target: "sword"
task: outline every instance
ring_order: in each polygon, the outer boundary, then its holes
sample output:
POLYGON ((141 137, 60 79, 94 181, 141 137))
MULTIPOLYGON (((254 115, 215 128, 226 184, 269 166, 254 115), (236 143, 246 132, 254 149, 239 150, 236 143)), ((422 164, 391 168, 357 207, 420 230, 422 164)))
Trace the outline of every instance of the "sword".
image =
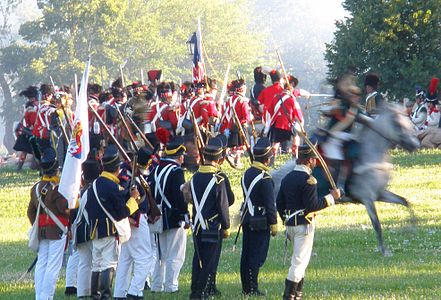
POLYGON ((37 262, 38 258, 38 256, 36 256, 34 260, 29 267, 26 272, 23 273, 19 278, 16 283, 18 283, 24 279, 26 275, 30 273, 35 266, 37 262))

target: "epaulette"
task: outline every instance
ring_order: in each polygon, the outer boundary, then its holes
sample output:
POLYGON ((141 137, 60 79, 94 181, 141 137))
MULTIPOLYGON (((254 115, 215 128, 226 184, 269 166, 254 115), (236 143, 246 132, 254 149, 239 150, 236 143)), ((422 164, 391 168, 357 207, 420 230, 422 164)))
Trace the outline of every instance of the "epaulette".
POLYGON ((221 174, 222 173, 218 172, 216 174, 215 172, 216 180, 216 184, 218 184, 222 183, 225 179, 221 174))
POLYGON ((317 182, 316 178, 311 175, 307 180, 307 183, 311 185, 316 185, 317 183, 317 182))

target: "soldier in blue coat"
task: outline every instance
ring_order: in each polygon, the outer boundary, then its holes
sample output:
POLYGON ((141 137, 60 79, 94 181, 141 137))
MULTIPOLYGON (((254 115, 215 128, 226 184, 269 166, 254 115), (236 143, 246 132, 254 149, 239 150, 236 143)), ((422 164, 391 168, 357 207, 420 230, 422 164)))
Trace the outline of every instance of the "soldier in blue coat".
POLYGON ((317 191, 317 180, 310 174, 316 165, 316 154, 306 145, 299 147, 299 155, 295 169, 291 172, 282 180, 281 185, 276 202, 278 212, 286 227, 287 235, 293 246, 293 252, 291 263, 285 283, 284 300, 302 299, 302 291, 306 269, 309 263, 313 245, 315 223, 314 220, 314 212, 318 211, 334 204, 336 199, 340 198, 340 192, 337 188, 322 198, 318 198, 317 191))
POLYGON ((159 165, 149 174, 148 181, 157 204, 162 209, 162 219, 158 220, 160 229, 156 226, 151 226, 151 232, 155 233, 157 242, 158 254, 153 276, 151 288, 152 292, 165 292, 172 293, 178 291, 178 278, 185 259, 186 239, 186 234, 185 229, 189 228, 188 204, 184 201, 184 197, 180 187, 185 183, 184 172, 181 166, 184 161, 184 156, 186 149, 184 145, 184 139, 180 136, 176 136, 165 145, 164 155, 160 160, 159 165))
POLYGON ((252 165, 245 173, 242 179, 242 187, 244 195, 244 201, 241 212, 243 231, 242 252, 241 257, 240 270, 243 294, 248 295, 265 296, 258 288, 258 277, 259 271, 266 259, 269 247, 270 235, 275 236, 277 232, 277 219, 274 195, 274 184, 271 176, 269 173, 269 165, 272 155, 272 146, 268 138, 265 137, 258 140, 253 150, 254 157, 254 161, 252 165))
POLYGON ((230 187, 229 181, 226 175, 220 171, 219 162, 223 158, 224 150, 224 144, 221 138, 217 137, 209 140, 203 151, 205 162, 191 180, 189 186, 193 208, 192 216, 193 226, 193 236, 195 244, 195 249, 192 266, 192 273, 191 292, 190 299, 208 299, 214 286, 212 277, 216 274, 218 263, 219 265, 221 241, 229 236, 230 221, 229 216, 229 207, 234 201, 234 195, 230 187))
POLYGON ((120 181, 117 177, 120 171, 120 158, 117 150, 113 145, 109 145, 106 149, 102 158, 103 170, 101 174, 87 191, 87 197, 86 210, 88 214, 91 231, 90 236, 92 240, 92 272, 91 291, 93 299, 111 299, 111 286, 114 270, 116 267, 118 260, 120 246, 118 240, 118 235, 110 216, 117 222, 135 213, 138 209, 138 202, 141 203, 140 195, 136 187, 129 192, 119 185, 120 181))

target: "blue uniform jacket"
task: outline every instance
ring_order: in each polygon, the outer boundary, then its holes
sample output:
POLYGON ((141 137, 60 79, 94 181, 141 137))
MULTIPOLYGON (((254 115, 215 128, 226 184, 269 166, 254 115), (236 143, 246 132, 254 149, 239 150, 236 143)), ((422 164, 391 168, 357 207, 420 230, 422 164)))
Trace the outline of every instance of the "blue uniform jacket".
POLYGON ((328 195, 318 199, 317 188, 317 182, 315 178, 309 174, 312 171, 303 165, 298 165, 295 169, 288 174, 282 181, 276 202, 277 210, 283 221, 289 226, 293 226, 310 223, 306 216, 311 213, 326 208, 328 205, 328 198, 333 196, 328 195), (304 212, 288 220, 285 217, 293 212, 304 209, 304 212))
MULTIPOLYGON (((265 214, 267 217, 267 221, 269 225, 277 224, 277 218, 274 195, 274 183, 271 176, 267 171, 267 168, 262 164, 258 162, 254 162, 252 167, 247 170, 244 175, 244 184, 248 190, 255 177, 264 172, 263 178, 256 184, 251 192, 250 199, 254 207, 255 215, 260 215, 265 214)), ((244 225, 248 224, 250 215, 247 208, 242 224, 244 225)), ((246 196, 244 191, 244 201, 246 196)), ((246 206, 246 203, 242 204, 246 206)))
POLYGON ((173 160, 165 158, 161 158, 159 165, 148 175, 148 182, 156 202, 159 205, 162 199, 160 193, 155 194, 155 190, 158 183, 154 177, 157 169, 158 175, 164 167, 171 164, 175 167, 170 173, 167 179, 167 181, 161 180, 160 184, 164 189, 164 194, 172 207, 170 208, 163 202, 162 206, 163 226, 164 230, 175 228, 179 228, 182 223, 188 215, 188 205, 184 200, 183 192, 180 189, 181 185, 185 183, 184 172, 182 168, 173 160))

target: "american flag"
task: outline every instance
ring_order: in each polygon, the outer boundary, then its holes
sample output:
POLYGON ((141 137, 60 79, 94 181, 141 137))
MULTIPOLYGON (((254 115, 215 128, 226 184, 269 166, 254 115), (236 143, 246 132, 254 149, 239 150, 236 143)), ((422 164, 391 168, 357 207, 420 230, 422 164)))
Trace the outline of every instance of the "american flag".
POLYGON ((190 38, 190 42, 195 45, 194 46, 193 66, 192 70, 193 80, 194 83, 198 83, 204 80, 206 76, 205 72, 205 68, 204 61, 202 53, 202 47, 201 30, 200 19, 198 19, 198 26, 197 31, 193 33, 192 37, 190 38))

